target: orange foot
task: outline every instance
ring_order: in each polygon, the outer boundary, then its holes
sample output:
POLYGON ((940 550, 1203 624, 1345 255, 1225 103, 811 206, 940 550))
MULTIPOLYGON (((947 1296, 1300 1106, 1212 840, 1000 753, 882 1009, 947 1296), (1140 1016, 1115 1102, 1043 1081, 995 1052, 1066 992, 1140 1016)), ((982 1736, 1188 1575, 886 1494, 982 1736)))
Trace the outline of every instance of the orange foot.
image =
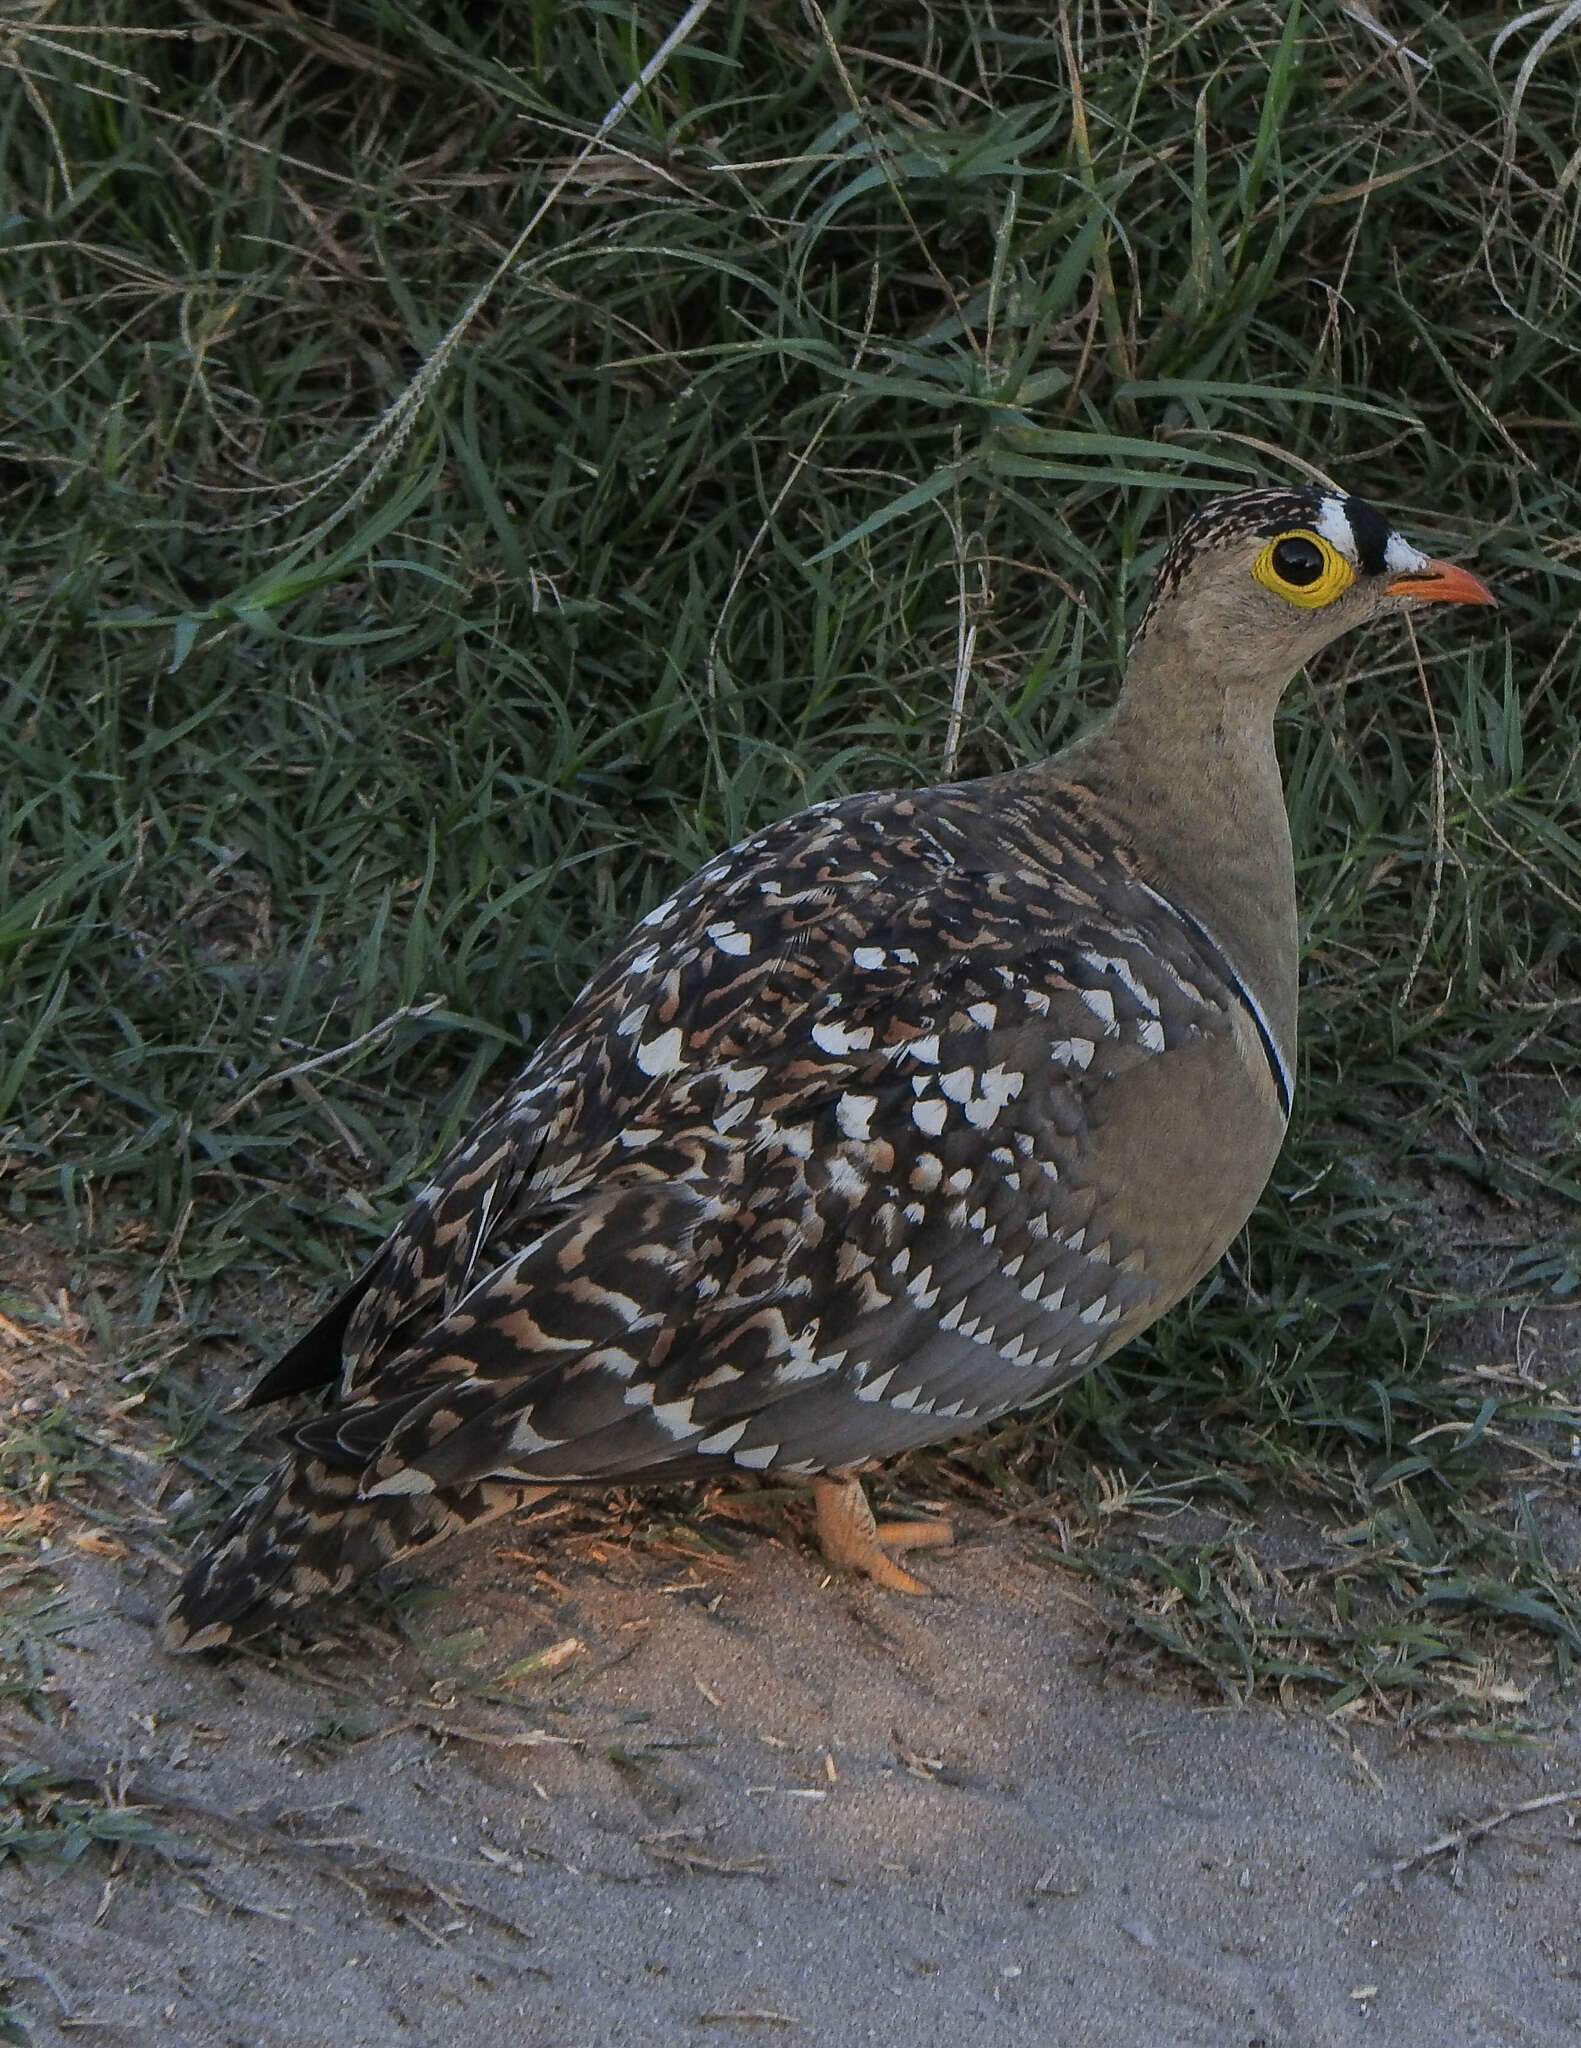
POLYGON ((903 1569, 887 1551, 948 1546, 954 1541, 950 1524, 935 1520, 877 1523, 859 1478, 851 1470, 821 1475, 813 1480, 817 1536, 824 1556, 832 1565, 862 1572, 887 1590, 927 1597, 932 1589, 903 1569))

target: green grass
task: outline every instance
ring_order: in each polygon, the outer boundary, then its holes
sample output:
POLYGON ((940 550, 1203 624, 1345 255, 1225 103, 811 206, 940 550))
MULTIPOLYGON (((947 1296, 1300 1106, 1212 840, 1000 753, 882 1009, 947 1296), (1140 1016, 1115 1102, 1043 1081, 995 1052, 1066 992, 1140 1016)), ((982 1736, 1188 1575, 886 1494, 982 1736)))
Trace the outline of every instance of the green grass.
POLYGON ((420 1175, 638 913, 715 847, 826 793, 940 778, 960 648, 973 631, 959 770, 996 770, 1056 746, 1111 695, 1126 636, 1180 498, 1317 465, 1495 584, 1503 610, 1430 622, 1418 657, 1393 631, 1345 645, 1289 698, 1283 726, 1307 931, 1301 1110, 1278 1174, 1231 1271, 1048 1418, 933 1469, 1096 1505, 1096 1466, 1231 1504, 1244 1521, 1293 1496, 1358 1538, 1360 1599, 1289 1653, 1243 1600, 1229 1542, 1086 1551, 1154 1636, 1242 1688, 1307 1657, 1331 1700, 1360 1680, 1415 1713, 1432 1659, 1374 1655, 1389 1628, 1436 1628, 1462 1663, 1527 1638, 1581 1646, 1581 1598, 1546 1559, 1537 1524, 1569 1483, 1562 1306, 1581 1282, 1574 1084, 1581 1042, 1580 417, 1572 137, 1581 37, 1528 23, 1495 50, 1506 11, 1391 7, 1406 55, 1337 4, 829 6, 719 0, 604 134, 600 125, 683 13, 676 0, 248 6, 197 30, 186 7, 37 0, 0 26, 4 551, 0 644, 0 1204, 69 1245, 79 1300, 141 1376, 159 1426, 199 1476, 226 1466, 172 1332, 260 1351, 366 1253, 420 1175), (365 440, 542 208, 403 432, 365 440), (1496 1350, 1454 1351, 1458 1312, 1492 1300, 1510 1310, 1496 1350), (1483 1254, 1468 1268, 1433 1191, 1473 1198, 1483 1254), (1508 1331, 1538 1307, 1518 1376, 1508 1331))

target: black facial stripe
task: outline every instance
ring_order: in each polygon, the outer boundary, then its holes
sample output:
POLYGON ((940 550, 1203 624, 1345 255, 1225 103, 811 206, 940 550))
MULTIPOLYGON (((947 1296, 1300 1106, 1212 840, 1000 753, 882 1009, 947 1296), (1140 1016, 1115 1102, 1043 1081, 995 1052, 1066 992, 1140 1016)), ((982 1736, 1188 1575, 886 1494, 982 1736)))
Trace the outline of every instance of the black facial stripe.
POLYGON ((1359 568, 1366 575, 1382 575, 1386 568, 1385 552, 1392 531, 1388 523, 1372 505, 1355 497, 1346 497, 1342 503, 1357 546, 1359 568))

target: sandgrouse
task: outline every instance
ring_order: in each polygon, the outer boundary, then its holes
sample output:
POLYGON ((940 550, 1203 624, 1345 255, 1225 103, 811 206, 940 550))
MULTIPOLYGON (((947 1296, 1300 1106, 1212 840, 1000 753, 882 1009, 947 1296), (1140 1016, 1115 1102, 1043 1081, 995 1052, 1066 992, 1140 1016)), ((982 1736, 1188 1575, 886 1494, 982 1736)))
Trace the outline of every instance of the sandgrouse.
POLYGON ((1281 691, 1306 659, 1347 628, 1421 602, 1493 603, 1477 577, 1417 552, 1367 503, 1307 487, 1223 496, 1195 512, 1166 554, 1112 714, 1052 760, 980 781, 822 802, 725 852, 649 913, 423 1191, 359 1279, 257 1386, 254 1402, 329 1386, 330 1406, 288 1432, 289 1456, 240 1504, 189 1570, 166 1624, 172 1645, 200 1649, 553 1488, 750 1472, 811 1481, 825 1555, 897 1590, 923 1590, 889 1552, 949 1538, 945 1524, 875 1525, 857 1473, 875 1460, 967 1432, 1072 1380, 1143 1330, 1215 1265, 1270 1175, 1290 1115, 1297 999, 1295 881, 1272 725, 1281 691))

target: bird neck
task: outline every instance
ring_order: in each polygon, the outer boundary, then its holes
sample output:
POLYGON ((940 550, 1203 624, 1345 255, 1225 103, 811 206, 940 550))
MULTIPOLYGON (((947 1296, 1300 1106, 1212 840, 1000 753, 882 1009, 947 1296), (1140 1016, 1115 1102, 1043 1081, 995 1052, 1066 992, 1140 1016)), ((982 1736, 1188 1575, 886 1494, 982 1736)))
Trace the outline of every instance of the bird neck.
POLYGON ((1219 944, 1261 1007, 1288 1062, 1295 1049, 1297 928, 1292 848, 1272 724, 1279 690, 1251 691, 1241 682, 1184 681, 1133 662, 1119 703, 1107 719, 1051 763, 1061 778, 1092 782, 1128 831, 1150 883, 1200 922, 1219 944))

